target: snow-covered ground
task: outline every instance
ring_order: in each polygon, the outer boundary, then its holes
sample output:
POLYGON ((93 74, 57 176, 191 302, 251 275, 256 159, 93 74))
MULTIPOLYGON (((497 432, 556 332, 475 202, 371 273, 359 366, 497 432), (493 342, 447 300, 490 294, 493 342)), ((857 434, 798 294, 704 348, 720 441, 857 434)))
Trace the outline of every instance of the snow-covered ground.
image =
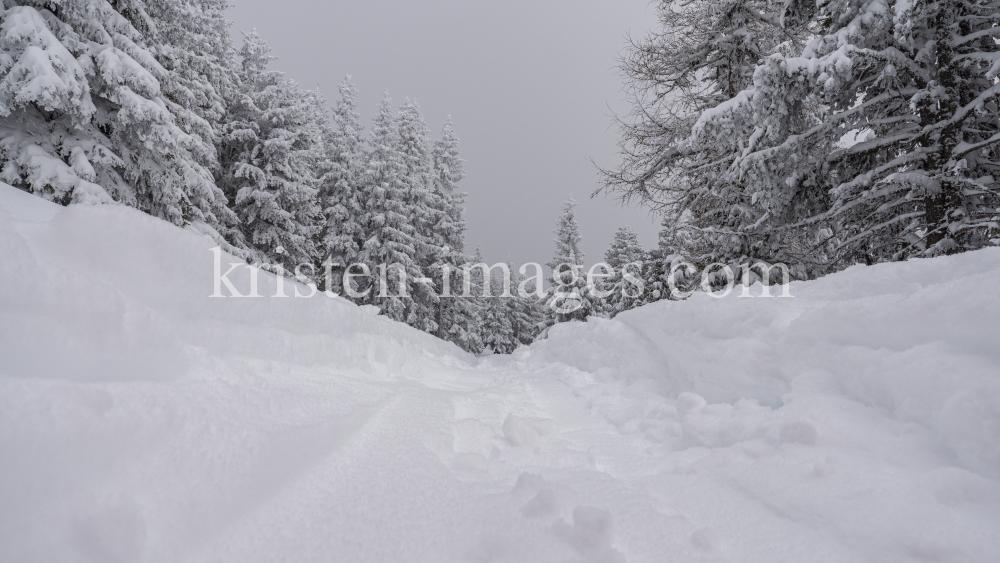
MULTIPOLYGON (((558 326, 548 339, 510 357, 479 358, 335 298, 212 299, 212 242, 122 206, 60 207, 0 184, 0 562, 472 562, 661 561, 804 562, 999 561, 1000 551, 1000 248, 932 260, 851 269, 818 281, 792 284, 792 299, 694 297, 686 302, 664 302, 604 320, 558 326)), ((275 278, 261 274, 260 294, 273 295, 275 278)))

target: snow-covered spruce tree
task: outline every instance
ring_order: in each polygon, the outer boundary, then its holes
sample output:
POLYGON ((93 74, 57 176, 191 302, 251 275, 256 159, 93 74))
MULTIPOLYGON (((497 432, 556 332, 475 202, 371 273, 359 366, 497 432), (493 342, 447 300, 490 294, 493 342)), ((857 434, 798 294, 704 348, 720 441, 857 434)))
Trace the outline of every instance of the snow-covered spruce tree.
POLYGON ((224 185, 231 196, 247 242, 267 263, 281 263, 291 267, 301 262, 317 262, 316 237, 320 228, 321 216, 317 193, 317 170, 323 158, 324 103, 317 93, 303 90, 294 82, 284 79, 281 72, 267 69, 272 58, 266 42, 253 30, 244 36, 244 43, 240 51, 239 98, 228 111, 221 161, 225 168, 224 185))
POLYGON ((481 327, 484 349, 497 354, 511 354, 519 344, 515 336, 506 299, 495 297, 484 299, 483 316, 481 327))
MULTIPOLYGON (((523 298, 517 290, 525 280, 524 276, 517 274, 508 261, 508 266, 512 273, 511 285, 513 296, 504 300, 507 308, 506 314, 511 326, 513 343, 510 352, 514 351, 519 345, 530 345, 546 325, 546 316, 543 303, 534 296, 535 285, 529 282, 526 286, 527 296, 523 298)), ((493 293, 498 294, 499 290, 493 293)))
POLYGON ((105 0, 19 1, 6 0, 0 18, 0 179, 52 200, 62 202, 107 198, 108 193, 115 199, 177 224, 202 221, 219 228, 233 220, 206 164, 210 156, 203 142, 181 128, 161 88, 161 81, 169 81, 169 73, 156 61, 156 26, 141 2, 109 2, 105 0))
MULTIPOLYGON (((475 263, 475 258, 464 254, 465 241, 464 194, 458 184, 464 177, 463 162, 459 150, 459 142, 450 117, 442 129, 441 138, 435 142, 432 153, 432 184, 437 222, 432 226, 430 235, 435 245, 440 247, 441 251, 436 262, 429 268, 438 288, 444 288, 443 266, 447 265, 450 274, 449 285, 451 294, 460 294, 462 286, 461 270, 462 264, 475 263)), ((439 303, 437 321, 439 326, 436 334, 443 339, 451 341, 470 352, 479 353, 483 348, 480 332, 482 307, 478 300, 463 298, 444 298, 439 303)))
MULTIPOLYGON (((530 282, 525 289, 530 293, 527 297, 523 297, 518 294, 507 300, 514 337, 519 344, 527 346, 532 343, 546 324, 546 314, 542 303, 531 295, 535 288, 530 282)), ((512 283, 512 287, 519 287, 524 278, 517 276, 512 283)))
POLYGON ((1000 233, 1000 191, 997 183, 1000 135, 999 86, 997 77, 1000 72, 1000 2, 980 0, 900 1, 864 2, 840 0, 828 2, 812 13, 813 20, 825 23, 823 34, 812 41, 799 59, 770 58, 762 65, 751 103, 764 119, 757 127, 783 120, 772 106, 761 103, 763 96, 803 93, 816 98, 829 108, 820 122, 798 137, 779 135, 770 143, 775 147, 771 152, 762 147, 749 154, 744 168, 774 168, 790 185, 803 175, 828 173, 832 181, 832 208, 823 218, 832 224, 839 256, 844 263, 884 260, 962 251, 987 245, 1000 233), (824 159, 812 157, 812 169, 788 171, 774 165, 786 153, 806 153, 810 148, 831 145, 836 149, 824 159), (837 142, 847 131, 859 133, 857 144, 837 142))
POLYGON ((607 312, 611 317, 622 311, 637 307, 645 302, 646 278, 652 265, 649 253, 641 246, 635 233, 629 226, 622 226, 616 232, 613 240, 604 257, 606 263, 614 268, 615 272, 611 277, 603 279, 599 289, 605 292, 611 292, 605 299, 607 312), (630 275, 639 280, 643 285, 642 290, 625 278, 625 267, 630 275))
POLYGON ((464 204, 466 195, 458 184, 464 177, 463 159, 460 158, 459 141, 450 116, 442 129, 441 138, 434 144, 433 155, 433 186, 443 211, 434 229, 437 236, 449 248, 463 252, 466 226, 464 215, 464 204))
POLYGON ((756 71, 754 84, 738 102, 703 117, 694 134, 703 144, 730 137, 747 146, 727 172, 775 216, 803 186, 818 185, 830 191, 829 211, 807 217, 785 228, 814 224, 831 230, 811 248, 817 255, 828 256, 837 266, 966 250, 986 245, 996 235, 999 199, 994 179, 1000 130, 997 108, 997 27, 1000 5, 985 1, 867 2, 841 0, 801 8, 822 31, 797 57, 772 55, 756 71), (800 128, 796 122, 805 122, 794 100, 811 100, 825 109, 800 128))
POLYGON ((588 316, 599 314, 603 307, 602 301, 590 293, 587 287, 583 253, 579 247, 581 237, 575 215, 576 201, 570 196, 563 205, 561 214, 557 220, 555 233, 556 253, 548 265, 553 271, 553 282, 543 299, 545 305, 548 325, 575 320, 585 320, 588 316), (561 283, 554 283, 557 278, 561 283))
POLYGON ((433 174, 433 153, 434 145, 430 138, 429 130, 417 104, 407 99, 398 112, 399 150, 405 169, 403 180, 406 186, 405 195, 407 205, 411 211, 411 218, 420 240, 420 254, 432 254, 436 251, 429 247, 442 246, 436 238, 433 228, 439 221, 442 206, 436 197, 433 174))
POLYGON ((325 139, 326 157, 326 169, 321 181, 320 196, 325 222, 321 236, 321 257, 345 267, 356 262, 361 248, 365 240, 364 211, 361 198, 367 157, 357 105, 357 91, 349 75, 339 85, 341 97, 332 113, 332 122, 325 139))
POLYGON ((642 262, 648 258, 648 253, 641 245, 635 232, 628 226, 622 226, 616 232, 612 242, 605 254, 604 258, 606 263, 616 268, 631 262, 642 262))
POLYGON ((487 297, 482 300, 482 340, 485 348, 499 354, 511 354, 519 344, 512 321, 512 310, 509 303, 515 298, 500 297, 503 293, 503 280, 498 277, 491 277, 490 282, 491 289, 490 294, 494 297, 487 297))
MULTIPOLYGON (((434 188, 432 151, 433 147, 428 128, 417 104, 407 99, 399 109, 398 118, 398 149, 403 165, 404 200, 409 219, 414 228, 414 247, 416 252, 414 259, 421 271, 427 272, 441 257, 446 242, 440 239, 434 229, 443 217, 443 202, 439 200, 434 188)), ((438 294, 431 284, 416 284, 406 321, 409 325, 424 331, 434 333, 437 329, 438 294)))
POLYGON ((179 125, 208 144, 214 143, 224 124, 227 100, 231 98, 237 86, 237 65, 229 31, 230 25, 224 14, 230 3, 225 0, 148 0, 146 4, 149 15, 155 26, 158 41, 152 51, 168 74, 161 86, 168 104, 175 104, 179 125))
POLYGON ((410 311, 415 280, 424 277, 416 261, 416 231, 409 217, 411 213, 406 204, 407 186, 405 181, 406 165, 399 150, 400 143, 397 115, 393 110, 390 97, 386 94, 372 123, 368 156, 359 200, 365 212, 363 219, 366 234, 358 256, 358 262, 376 267, 384 263, 387 269, 386 286, 380 289, 377 270, 366 282, 363 277, 355 280, 361 282, 357 290, 368 294, 357 302, 376 305, 389 318, 405 322, 410 311), (389 267, 397 263, 406 273, 406 285, 399 284, 398 267, 389 267))
MULTIPOLYGON (((462 297, 464 276, 461 265, 475 263, 475 259, 453 248, 444 246, 438 260, 430 269, 437 286, 443 289, 445 285, 443 274, 448 271, 447 283, 448 293, 453 297, 443 297, 439 299, 436 315, 437 329, 434 334, 440 338, 454 343, 466 351, 477 354, 483 351, 482 331, 482 303, 478 297, 470 298, 462 297)), ((481 277, 474 276, 471 285, 472 296, 481 296, 481 277)))
MULTIPOLYGON (((643 304, 662 299, 678 299, 683 295, 697 289, 700 283, 699 270, 690 268, 691 260, 683 252, 698 248, 699 244, 691 240, 694 231, 676 225, 674 217, 667 216, 662 219, 660 231, 658 235, 658 248, 652 251, 650 264, 645 274, 646 289, 643 304), (671 285, 669 277, 673 278, 671 285)), ((703 237, 700 242, 704 242, 703 237)))
MULTIPOLYGON (((218 179, 221 172, 217 152, 225 120, 227 101, 233 99, 237 82, 235 54, 229 33, 230 23, 224 15, 229 5, 226 0, 149 0, 144 4, 154 26, 156 39, 150 50, 167 73, 161 80, 162 99, 180 127, 192 137, 192 155, 218 179)), ((227 209, 217 227, 228 240, 239 246, 245 246, 236 215, 227 209)))
MULTIPOLYGON (((604 172, 606 187, 630 199, 637 199, 673 218, 673 225, 689 232, 683 239, 695 246, 683 250, 698 265, 719 261, 737 264, 750 257, 773 257, 805 235, 795 231, 777 235, 768 228, 826 210, 822 188, 805 189, 812 185, 806 180, 782 210, 770 213, 759 197, 745 191, 742 182, 727 175, 731 162, 745 151, 747 139, 700 143, 693 140, 693 130, 702 114, 735 103, 752 84, 758 61, 776 52, 791 53, 801 45, 806 34, 800 18, 786 16, 786 2, 767 0, 696 0, 688 2, 662 0, 658 3, 660 30, 632 44, 620 63, 634 111, 620 122, 622 163, 618 169, 604 172)), ((796 110, 804 124, 814 105, 800 102, 796 110)))

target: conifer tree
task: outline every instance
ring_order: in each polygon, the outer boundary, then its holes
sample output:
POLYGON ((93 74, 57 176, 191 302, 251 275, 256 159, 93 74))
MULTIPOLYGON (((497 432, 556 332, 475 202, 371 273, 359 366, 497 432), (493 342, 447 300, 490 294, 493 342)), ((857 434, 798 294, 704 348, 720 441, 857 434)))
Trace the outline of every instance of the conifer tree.
MULTIPOLYGON (((442 131, 440 139, 434 143, 432 154, 432 169, 431 182, 436 223, 432 225, 429 235, 433 245, 440 248, 436 261, 430 269, 436 279, 438 288, 444 288, 443 269, 446 265, 450 276, 448 286, 452 295, 461 292, 462 282, 460 272, 463 264, 476 263, 474 258, 464 254, 465 240, 464 199, 465 195, 458 184, 464 177, 463 164, 459 151, 459 141, 449 118, 442 131)), ((444 298, 440 301, 438 313, 439 336, 457 344, 467 351, 478 353, 482 351, 481 324, 482 305, 478 300, 466 298, 444 298)))
POLYGON ((648 258, 648 253, 641 245, 635 232, 629 226, 622 226, 616 232, 612 242, 605 254, 605 262, 619 270, 621 266, 632 262, 642 262, 648 258))
MULTIPOLYGON (((464 195, 458 183, 464 178, 463 161, 460 156, 459 142, 450 117, 443 127, 440 139, 434 143, 432 154, 432 173, 431 184, 433 188, 437 222, 431 229, 431 236, 434 243, 441 246, 442 251, 431 271, 442 272, 442 266, 447 265, 451 277, 449 283, 450 292, 454 294, 461 291, 462 283, 460 272, 463 264, 476 263, 476 258, 464 254, 465 242, 464 195)), ((483 348, 481 329, 482 304, 477 299, 441 299, 439 318, 439 332, 444 339, 452 341, 468 351, 479 354, 483 348)), ((437 287, 443 287, 443 280, 439 280, 437 287)))
POLYGON ((458 184, 464 177, 463 161, 459 152, 459 141, 450 116, 443 128, 440 139, 435 143, 433 151, 433 172, 434 190, 441 205, 442 212, 434 229, 438 238, 445 245, 460 252, 464 250, 464 238, 466 227, 464 216, 464 203, 466 195, 458 184))
POLYGON ((389 318, 405 322, 411 305, 415 280, 424 277, 416 261, 416 231, 409 217, 410 212, 407 205, 406 165, 399 150, 400 143, 397 115, 392 109, 391 100, 386 93, 372 124, 370 145, 360 200, 365 213, 363 220, 366 234, 357 260, 361 263, 373 265, 386 264, 387 269, 393 264, 398 264, 406 274, 404 284, 399 283, 398 266, 386 275, 387 283, 383 289, 371 279, 359 291, 368 294, 359 301, 376 305, 389 318))
POLYGON ((563 203, 562 214, 556 219, 556 229, 553 233, 557 236, 553 239, 556 245, 555 254, 553 258, 547 265, 554 270, 561 264, 583 265, 585 256, 580 248, 580 244, 582 240, 575 214, 577 202, 571 196, 563 203))
MULTIPOLYGON (((235 54, 229 33, 229 24, 224 13, 229 4, 224 0, 157 0, 145 4, 155 30, 156 40, 150 49, 167 74, 161 81, 163 101, 174 116, 178 125, 192 137, 192 156, 218 179, 221 172, 218 154, 228 101, 233 99, 237 82, 235 54)), ((215 213, 220 218, 219 231, 231 242, 241 246, 245 246, 236 215, 229 210, 215 213)))
MULTIPOLYGON (((463 272, 460 265, 474 263, 474 259, 455 249, 444 246, 438 261, 431 268, 443 296, 447 287, 447 296, 441 297, 438 304, 436 321, 438 326, 435 334, 440 338, 454 343, 466 351, 477 354, 483 351, 482 330, 482 307, 479 299, 461 297, 463 286, 463 272), (447 271, 447 281, 444 280, 447 271)), ((481 289, 473 278, 472 283, 472 295, 482 295, 476 291, 481 289)))
POLYGON ((620 312, 641 305, 645 300, 645 288, 652 264, 649 254, 641 245, 635 232, 627 225, 618 229, 610 246, 605 254, 605 262, 616 270, 611 277, 604 279, 600 289, 604 292, 611 292, 605 299, 608 313, 611 317, 620 312), (644 284, 641 289, 625 277, 626 269, 630 275, 640 280, 644 284))
POLYGON ((155 25, 142 3, 110 2, 103 0, 68 0, 58 3, 31 0, 5 6, 0 25, 0 179, 52 200, 62 202, 105 199, 109 196, 177 224, 203 221, 218 228, 233 220, 207 166, 203 143, 177 125, 177 118, 164 96, 160 83, 169 82, 169 72, 155 59, 155 25))
POLYGON ((803 90, 789 81, 802 81, 806 95, 816 98, 829 108, 820 121, 799 139, 770 130, 773 140, 747 156, 746 168, 769 166, 790 182, 809 174, 833 178, 831 210, 815 220, 833 228, 837 252, 846 262, 883 260, 957 252, 982 247, 999 233, 1000 184, 996 181, 1000 157, 1000 116, 998 94, 1000 4, 984 0, 896 1, 870 5, 838 0, 816 7, 807 5, 814 20, 824 22, 823 33, 809 44, 802 55, 809 67, 776 58, 768 59, 759 71, 769 80, 756 88, 754 102, 762 116, 780 125, 785 119, 774 115, 779 108, 761 103, 763 95, 795 96, 803 90), (793 171, 775 162, 784 154, 806 154, 811 156, 807 170, 793 171), (839 141, 849 130, 862 133, 862 141, 849 146, 839 141), (826 147, 835 149, 825 156, 816 153, 826 147), (773 155, 764 153, 765 146, 774 146, 773 155))
MULTIPOLYGON (((398 149, 403 165, 401 178, 404 185, 404 198, 410 222, 414 229, 414 259, 420 271, 428 271, 440 258, 445 241, 439 239, 434 230, 443 212, 441 204, 434 189, 432 171, 432 156, 433 146, 426 123, 416 103, 407 99, 400 108, 398 115, 398 149)), ((438 306, 438 295, 434 286, 426 283, 416 285, 407 316, 407 323, 421 330, 433 333, 436 329, 436 310, 438 306)))
POLYGON ((544 299, 548 325, 571 320, 582 320, 601 311, 602 303, 587 289, 586 274, 583 270, 584 254, 579 248, 581 237, 575 215, 576 201, 570 196, 563 205, 563 211, 556 222, 555 238, 556 248, 555 256, 548 264, 553 273, 553 282, 544 299))
MULTIPOLYGON (((546 314, 542 303, 529 294, 528 298, 518 295, 508 300, 509 312, 514 337, 518 344, 527 346, 532 343, 546 325, 546 314)), ((523 279, 516 277, 514 286, 519 287, 523 279)), ((526 289, 529 293, 535 290, 530 283, 526 289)))
POLYGON ((635 195, 647 194, 664 202, 676 226, 684 227, 709 259, 751 257, 799 263, 799 275, 817 274, 858 262, 872 262, 963 251, 991 244, 997 233, 1000 186, 996 182, 1000 120, 997 108, 997 25, 1000 9, 993 1, 945 0, 924 2, 839 0, 817 3, 802 1, 784 2, 781 22, 803 22, 813 37, 793 54, 777 48, 754 67, 753 82, 732 98, 707 108, 690 127, 645 154, 609 178, 609 183, 635 195))
POLYGON ((492 276, 490 280, 491 288, 490 294, 494 296, 483 299, 482 306, 483 311, 482 332, 482 340, 485 347, 499 354, 508 354, 513 352, 519 344, 512 321, 512 310, 508 303, 514 298, 499 297, 503 292, 502 280, 492 276))
MULTIPOLYGON (((673 217, 667 216, 661 220, 661 229, 658 236, 658 248, 651 253, 651 263, 644 278, 647 285, 643 304, 662 299, 677 299, 697 288, 700 282, 698 272, 685 264, 694 265, 686 253, 698 247, 698 243, 691 241, 691 231, 681 226, 676 225, 673 217)), ((732 269, 739 276, 739 264, 732 269)))
POLYGON ((339 85, 341 97, 332 113, 332 123, 325 141, 327 168, 322 178, 320 196, 325 222, 322 234, 322 258, 345 267, 356 262, 362 246, 366 239, 363 219, 365 212, 362 204, 363 186, 366 161, 365 145, 357 105, 357 91, 349 75, 339 85))
MULTIPOLYGON (((826 210, 821 189, 800 189, 779 218, 767 213, 760 198, 742 189, 742 183, 724 174, 732 161, 746 148, 725 138, 721 142, 692 145, 689 141, 701 116, 738 101, 752 84, 758 61, 775 53, 794 53, 809 34, 801 19, 785 9, 787 2, 768 0, 695 0, 691 2, 657 1, 661 29, 632 44, 620 63, 634 109, 629 117, 620 121, 622 164, 617 170, 605 171, 606 187, 642 201, 673 219, 672 225, 687 231, 683 240, 696 246, 685 251, 700 267, 713 262, 739 263, 749 257, 794 259, 784 249, 811 243, 810 233, 764 229, 752 230, 747 227, 764 223, 776 224, 826 210)), ((800 100, 800 113, 806 121, 816 104, 800 100)))
POLYGON ((320 214, 317 193, 317 170, 323 156, 323 101, 316 93, 302 90, 294 82, 283 79, 283 73, 266 68, 273 58, 266 42, 253 30, 244 36, 244 43, 239 53, 241 59, 239 101, 228 112, 223 153, 227 184, 247 242, 267 261, 295 264, 316 261, 317 255, 315 238, 319 230, 320 214))
POLYGON ((167 72, 167 79, 162 86, 168 104, 175 104, 179 114, 186 112, 192 113, 179 118, 179 123, 188 131, 198 135, 205 143, 214 144, 224 123, 227 101, 233 97, 237 83, 237 65, 229 31, 230 25, 224 14, 229 5, 226 0, 155 0, 147 3, 149 15, 155 27, 158 40, 153 53, 167 72))
POLYGON ((398 120, 399 134, 399 150, 404 166, 403 181, 405 185, 405 196, 407 205, 411 211, 411 218, 418 237, 419 251, 422 257, 435 255, 441 245, 434 235, 433 228, 438 222, 441 205, 436 199, 433 176, 433 147, 428 128, 417 104, 407 99, 400 108, 398 120))
MULTIPOLYGON (((505 299, 507 307, 507 315, 510 320, 513 343, 510 352, 514 351, 520 345, 530 345, 545 325, 546 316, 540 302, 534 298, 532 293, 535 288, 529 283, 525 289, 528 293, 528 297, 523 297, 516 290, 513 297, 505 299)), ((514 273, 511 286, 518 289, 524 280, 524 276, 514 273)), ((508 262, 508 267, 514 272, 513 268, 508 262)))

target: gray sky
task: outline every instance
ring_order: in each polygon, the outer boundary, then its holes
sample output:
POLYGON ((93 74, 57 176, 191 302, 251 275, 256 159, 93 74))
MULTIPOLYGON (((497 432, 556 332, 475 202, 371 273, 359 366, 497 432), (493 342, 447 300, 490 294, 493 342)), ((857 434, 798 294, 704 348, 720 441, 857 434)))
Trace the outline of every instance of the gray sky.
POLYGON ((605 166, 616 163, 616 131, 608 114, 627 111, 614 59, 625 44, 624 34, 644 35, 655 23, 655 14, 647 0, 408 0, 331 1, 327 0, 233 0, 233 41, 240 43, 240 32, 256 27, 278 58, 272 66, 309 88, 317 87, 333 102, 337 97, 337 85, 346 73, 352 75, 358 88, 360 111, 367 124, 387 89, 397 106, 407 97, 417 99, 435 137, 450 114, 460 138, 467 176, 462 185, 467 193, 468 251, 481 244, 485 258, 494 262, 509 257, 516 263, 549 261, 554 251, 553 229, 561 204, 571 192, 579 202, 578 215, 588 264, 600 260, 618 226, 631 225, 647 248, 655 247, 658 228, 645 209, 624 209, 614 198, 588 198, 597 185, 597 174, 589 158, 605 166))

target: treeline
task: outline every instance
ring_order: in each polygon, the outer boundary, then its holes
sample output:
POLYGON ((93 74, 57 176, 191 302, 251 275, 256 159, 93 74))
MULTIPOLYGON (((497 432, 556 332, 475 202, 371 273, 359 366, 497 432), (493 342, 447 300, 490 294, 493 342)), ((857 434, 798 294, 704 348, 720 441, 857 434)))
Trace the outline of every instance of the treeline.
POLYGON ((886 1, 840 0, 696 0, 689 2, 657 1, 661 25, 653 33, 633 41, 620 62, 635 111, 621 119, 621 167, 604 171, 607 190, 649 205, 664 215, 666 245, 700 267, 718 262, 734 265, 758 260, 787 263, 798 278, 812 278, 852 265, 962 252, 1000 243, 1000 112, 998 106, 1000 63, 1000 4, 986 0, 886 1))
POLYGON ((591 317, 611 318, 622 312, 658 301, 682 299, 699 290, 713 290, 730 282, 751 284, 762 280, 766 270, 768 281, 782 282, 781 276, 771 276, 772 264, 755 264, 755 270, 748 269, 745 278, 741 267, 732 270, 733 280, 728 279, 721 268, 700 270, 675 248, 670 223, 665 220, 655 249, 644 249, 631 227, 623 226, 617 230, 601 261, 596 261, 588 267, 580 247, 582 239, 575 213, 576 203, 571 196, 564 204, 556 223, 555 235, 556 251, 548 266, 551 272, 551 280, 540 301, 542 305, 542 336, 554 324, 571 321, 585 321, 591 317))
MULTIPOLYGON (((478 260, 464 252, 464 195, 457 186, 463 175, 458 139, 450 121, 434 141, 416 103, 407 100, 397 109, 386 95, 366 136, 356 109, 356 91, 348 76, 340 86, 340 98, 331 111, 323 97, 270 70, 270 48, 255 32, 245 34, 238 50, 230 39, 225 0, 109 0, 7 1, 0 16, 0 180, 58 203, 117 201, 171 222, 208 233, 231 252, 274 271, 308 263, 316 274, 335 264, 399 264, 406 270, 406 289, 392 275, 388 292, 373 291, 371 278, 357 277, 348 299, 378 307, 386 316, 453 342, 472 352, 508 352, 536 337, 541 319, 540 306, 529 298, 497 299, 481 296, 483 277, 474 279, 476 298, 441 300, 444 265, 451 265, 451 287, 460 287, 460 265, 478 260)), ((321 287, 344 295, 345 287, 321 287)), ((312 277, 323 285, 325 276, 312 277)))
MULTIPOLYGON (((206 232, 233 253, 273 270, 308 263, 311 279, 326 289, 474 352, 509 352, 558 322, 606 316, 671 296, 670 283, 692 290, 702 284, 694 272, 721 263, 742 274, 742 263, 787 264, 796 278, 811 278, 852 265, 960 252, 1000 243, 1000 83, 1000 5, 986 0, 895 1, 709 0, 659 1, 660 29, 634 42, 621 61, 636 111, 622 121, 622 165, 603 172, 607 189, 646 203, 664 218, 658 249, 646 251, 628 229, 620 230, 604 258, 616 271, 592 290, 583 277, 564 270, 550 285, 534 280, 528 296, 502 297, 496 279, 472 276, 472 298, 442 298, 442 288, 463 286, 462 265, 482 262, 465 248, 463 173, 457 135, 450 123, 433 139, 417 105, 409 100, 396 107, 387 95, 366 132, 360 121, 355 86, 346 78, 334 105, 271 69, 269 48, 256 33, 246 34, 238 50, 230 39, 225 0, 5 0, 0 18, 0 180, 59 203, 117 201, 182 226, 206 232), (352 264, 397 265, 407 276, 388 275, 384 292, 376 276, 329 277, 322 273, 352 264)), ((571 202, 557 222, 556 254, 549 266, 584 266, 571 202)), ((713 288, 734 281, 716 272, 708 280, 713 288)))

